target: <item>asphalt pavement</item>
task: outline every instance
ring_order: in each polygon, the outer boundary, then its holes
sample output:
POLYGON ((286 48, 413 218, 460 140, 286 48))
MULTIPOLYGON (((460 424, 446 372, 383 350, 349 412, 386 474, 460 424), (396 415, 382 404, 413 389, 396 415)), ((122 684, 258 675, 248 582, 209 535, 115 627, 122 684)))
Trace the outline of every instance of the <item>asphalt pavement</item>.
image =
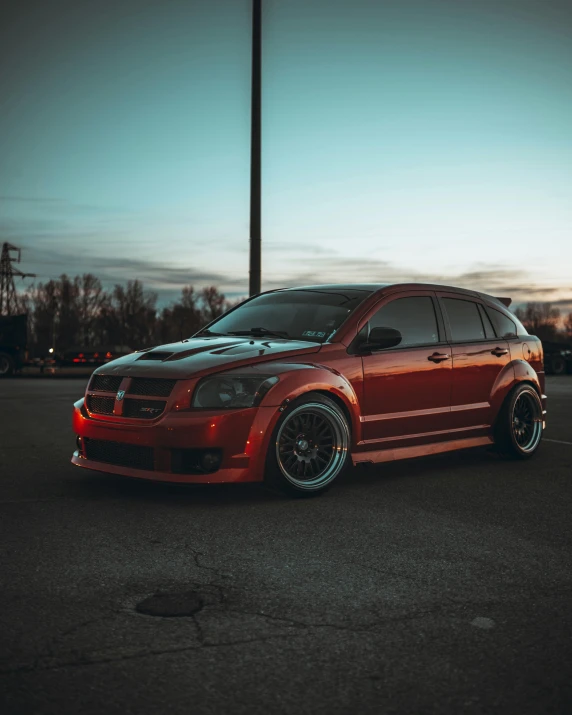
POLYGON ((72 467, 71 405, 83 393, 86 379, 16 379, 0 381, 0 710, 3 714, 254 713, 406 713, 567 714, 572 713, 572 376, 547 378, 548 428, 535 459, 514 463, 482 450, 356 469, 321 498, 294 501, 254 486, 176 487, 107 476, 72 467))

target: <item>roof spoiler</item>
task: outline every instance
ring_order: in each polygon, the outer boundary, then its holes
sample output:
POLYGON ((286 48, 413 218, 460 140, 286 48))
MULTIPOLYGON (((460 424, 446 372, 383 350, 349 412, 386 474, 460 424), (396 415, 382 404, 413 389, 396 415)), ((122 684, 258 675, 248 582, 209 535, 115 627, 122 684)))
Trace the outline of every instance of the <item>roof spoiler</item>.
POLYGON ((512 301, 512 299, 508 297, 497 297, 495 298, 507 307, 507 308, 511 305, 512 301))

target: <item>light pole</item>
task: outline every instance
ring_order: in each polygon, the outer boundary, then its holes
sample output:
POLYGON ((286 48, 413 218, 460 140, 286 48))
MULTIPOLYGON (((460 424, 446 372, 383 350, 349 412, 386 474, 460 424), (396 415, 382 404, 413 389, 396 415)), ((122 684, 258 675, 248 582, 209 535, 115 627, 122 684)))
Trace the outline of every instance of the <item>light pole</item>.
POLYGON ((261 0, 253 0, 252 31, 252 78, 251 101, 251 160, 250 213, 250 255, 249 292, 250 296, 260 293, 261 289, 261 0))

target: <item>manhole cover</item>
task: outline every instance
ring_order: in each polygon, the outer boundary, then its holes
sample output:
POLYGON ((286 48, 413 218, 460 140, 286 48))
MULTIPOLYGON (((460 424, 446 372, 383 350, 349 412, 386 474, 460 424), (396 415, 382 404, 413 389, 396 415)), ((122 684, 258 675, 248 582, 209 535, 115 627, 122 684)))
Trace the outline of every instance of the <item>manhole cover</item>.
POLYGON ((159 593, 149 597, 136 605, 136 611, 140 613, 152 616, 165 617, 180 617, 191 616, 200 611, 203 605, 203 601, 198 593, 194 591, 188 591, 181 593, 159 593))

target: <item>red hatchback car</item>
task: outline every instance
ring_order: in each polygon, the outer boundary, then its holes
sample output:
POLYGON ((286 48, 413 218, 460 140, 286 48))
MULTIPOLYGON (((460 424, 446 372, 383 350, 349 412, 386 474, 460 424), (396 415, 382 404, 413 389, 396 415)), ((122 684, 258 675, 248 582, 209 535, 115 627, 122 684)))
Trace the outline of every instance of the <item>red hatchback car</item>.
POLYGON ((349 464, 377 463, 490 444, 514 458, 530 458, 539 446, 545 425, 543 349, 539 339, 529 334, 507 307, 511 301, 460 288, 424 284, 360 285, 309 286, 262 293, 235 307, 187 340, 129 354, 95 370, 84 397, 74 404, 73 423, 78 445, 71 462, 81 467, 133 477, 172 482, 207 483, 264 481, 299 496, 323 492, 349 464))

